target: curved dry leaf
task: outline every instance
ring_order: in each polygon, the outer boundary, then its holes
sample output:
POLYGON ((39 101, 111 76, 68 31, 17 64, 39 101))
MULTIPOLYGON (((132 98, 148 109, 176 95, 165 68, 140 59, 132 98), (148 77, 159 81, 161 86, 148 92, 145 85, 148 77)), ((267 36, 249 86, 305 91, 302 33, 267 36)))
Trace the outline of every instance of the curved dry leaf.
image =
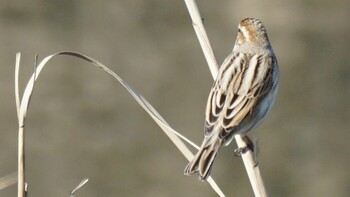
MULTIPOLYGON (((64 51, 50 55, 45 58, 38 64, 25 89, 23 95, 22 100, 19 107, 19 124, 23 125, 29 105, 30 98, 32 94, 34 87, 34 83, 37 79, 45 65, 54 57, 64 55, 76 57, 84 60, 100 68, 115 78, 133 97, 140 105, 152 118, 159 126, 172 141, 180 151, 186 158, 187 160, 191 160, 194 156, 181 139, 187 142, 199 150, 199 147, 189 140, 174 130, 163 118, 145 98, 136 91, 125 81, 114 72, 104 65, 98 61, 85 55, 76 52, 64 51)), ((224 196, 222 192, 213 179, 209 176, 208 182, 212 187, 220 196, 224 196)), ((18 60, 17 60, 19 65, 19 58, 18 60)), ((17 93, 19 99, 19 94, 17 93)))

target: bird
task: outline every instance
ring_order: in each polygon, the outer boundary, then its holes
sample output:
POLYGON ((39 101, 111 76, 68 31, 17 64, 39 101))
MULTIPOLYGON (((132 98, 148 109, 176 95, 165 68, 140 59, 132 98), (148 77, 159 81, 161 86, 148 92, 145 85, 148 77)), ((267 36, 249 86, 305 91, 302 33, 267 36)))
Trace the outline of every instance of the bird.
POLYGON ((245 18, 239 22, 237 37, 232 51, 220 66, 218 74, 210 91, 207 102, 205 114, 204 135, 204 139, 198 152, 185 168, 184 175, 192 175, 198 173, 200 181, 203 181, 207 179, 211 172, 214 160, 222 146, 227 146, 231 142, 235 135, 245 135, 259 125, 270 110, 275 100, 277 93, 279 81, 279 72, 278 63, 269 40, 266 29, 262 22, 258 19, 254 18, 245 18))

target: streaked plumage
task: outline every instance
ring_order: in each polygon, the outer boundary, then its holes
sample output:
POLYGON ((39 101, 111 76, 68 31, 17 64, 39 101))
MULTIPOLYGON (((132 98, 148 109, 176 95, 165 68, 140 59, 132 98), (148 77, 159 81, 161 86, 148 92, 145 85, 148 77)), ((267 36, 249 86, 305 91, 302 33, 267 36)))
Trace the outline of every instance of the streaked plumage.
POLYGON ((273 104, 277 91, 279 74, 277 61, 269 42, 265 28, 261 22, 257 19, 251 18, 246 18, 240 22, 238 33, 233 52, 226 58, 221 66, 216 80, 209 94, 205 116, 204 140, 199 151, 185 169, 185 175, 190 175, 198 172, 201 180, 205 180, 209 176, 213 162, 221 146, 228 145, 236 134, 245 134, 255 127, 259 125, 273 104))

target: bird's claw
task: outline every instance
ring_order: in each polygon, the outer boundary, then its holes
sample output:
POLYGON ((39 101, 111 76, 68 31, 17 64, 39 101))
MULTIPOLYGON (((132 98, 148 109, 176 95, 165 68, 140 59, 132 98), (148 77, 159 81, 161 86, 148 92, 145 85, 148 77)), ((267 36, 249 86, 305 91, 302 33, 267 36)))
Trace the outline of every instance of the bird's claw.
POLYGON ((246 146, 247 147, 240 147, 234 150, 234 155, 237 157, 239 157, 243 154, 250 150, 250 148, 246 146))

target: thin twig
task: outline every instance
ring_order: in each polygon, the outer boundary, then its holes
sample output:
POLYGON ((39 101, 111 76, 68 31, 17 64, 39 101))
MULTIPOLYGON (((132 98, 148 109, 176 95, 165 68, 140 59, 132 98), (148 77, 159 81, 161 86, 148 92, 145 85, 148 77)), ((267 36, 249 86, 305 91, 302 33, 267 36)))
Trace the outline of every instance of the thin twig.
MULTIPOLYGON (((218 72, 218 68, 215 57, 210 44, 198 10, 195 0, 185 0, 188 9, 193 22, 193 26, 202 48, 204 54, 206 58, 212 75, 215 81, 218 72)), ((256 197, 264 197, 268 196, 266 190, 260 171, 259 167, 256 163, 254 155, 252 151, 248 150, 248 151, 241 155, 250 181, 253 188, 254 193, 256 197)), ((247 147, 247 145, 240 135, 236 135, 235 137, 238 147, 242 148, 247 147)))

